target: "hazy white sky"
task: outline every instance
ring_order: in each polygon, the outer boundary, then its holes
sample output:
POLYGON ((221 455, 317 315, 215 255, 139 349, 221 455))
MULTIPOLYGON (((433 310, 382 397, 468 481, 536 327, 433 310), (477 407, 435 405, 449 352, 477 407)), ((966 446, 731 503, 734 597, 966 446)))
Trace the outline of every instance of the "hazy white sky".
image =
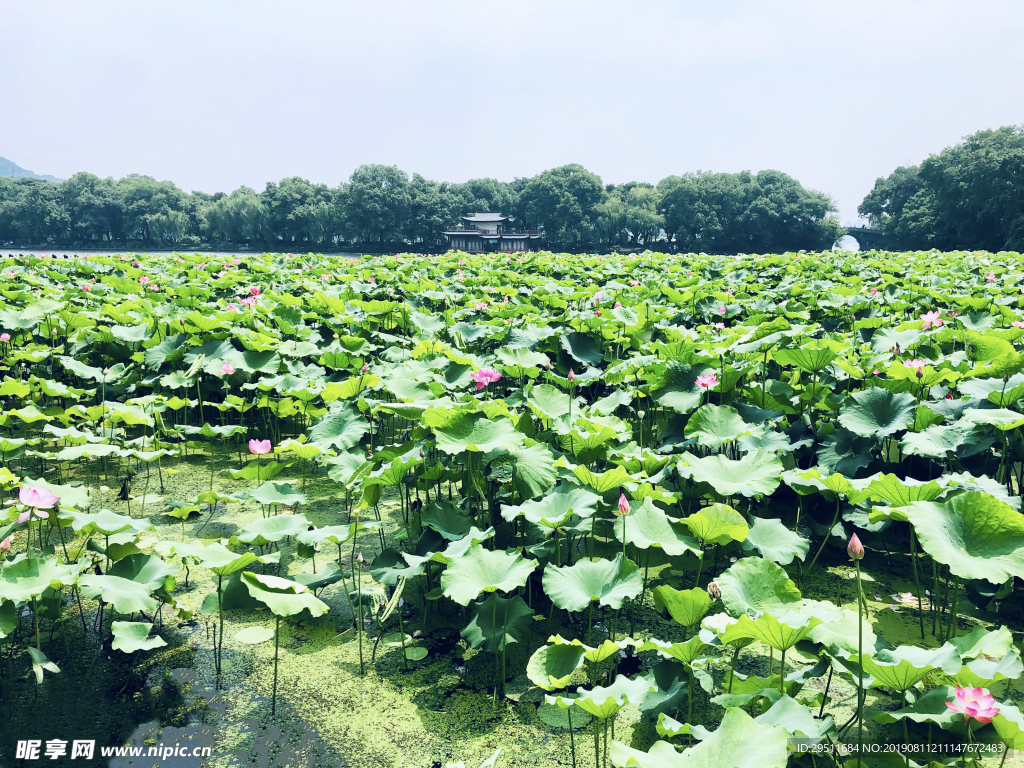
POLYGON ((430 2, 230 2, 223 0, 128 3, 0 0, 0 154, 33 171, 66 177, 81 169, 116 178, 134 171, 173 181, 186 190, 225 191, 294 175, 336 185, 362 163, 386 163, 442 181, 489 176, 507 180, 578 161, 608 182, 651 181, 689 171, 782 170, 838 199, 844 222, 856 218, 856 207, 878 176, 920 160, 976 130, 1024 122, 1024 4, 1017 0, 907 0, 708 2, 663 1, 430 2))

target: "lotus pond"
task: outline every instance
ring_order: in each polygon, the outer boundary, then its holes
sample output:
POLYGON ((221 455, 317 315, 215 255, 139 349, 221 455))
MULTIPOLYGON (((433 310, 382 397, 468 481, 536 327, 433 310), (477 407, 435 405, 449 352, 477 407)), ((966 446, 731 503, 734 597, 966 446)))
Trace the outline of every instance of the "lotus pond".
POLYGON ((855 764, 859 744, 865 765, 1002 764, 1005 746, 1024 749, 1020 646, 1024 615, 1016 580, 1024 578, 1024 407, 1024 266, 1018 253, 837 253, 723 257, 649 253, 600 257, 544 253, 367 256, 155 254, 0 258, 0 483, 6 499, 0 529, 0 764, 15 765, 18 740, 95 739, 94 765, 437 766, 600 766, 754 768, 855 764), (209 758, 100 757, 99 746, 209 745, 209 758))

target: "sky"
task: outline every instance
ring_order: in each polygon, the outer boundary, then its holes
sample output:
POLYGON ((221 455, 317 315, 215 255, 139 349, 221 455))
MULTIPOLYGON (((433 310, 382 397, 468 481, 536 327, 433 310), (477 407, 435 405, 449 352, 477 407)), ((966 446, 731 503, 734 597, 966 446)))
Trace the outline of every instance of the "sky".
POLYGON ((116 178, 136 172, 173 181, 185 190, 226 191, 295 175, 336 186, 362 163, 386 163, 438 180, 457 182, 483 177, 511 180, 567 163, 580 163, 609 183, 648 181, 692 171, 781 170, 836 199, 844 224, 857 220, 856 208, 877 178, 935 153, 977 130, 1024 122, 1024 4, 1016 0, 883 0, 690 2, 686 0, 459 2, 444 0, 405 2, 177 0, 173 3, 1 1, 0 154, 35 172, 65 178, 80 170, 116 178))

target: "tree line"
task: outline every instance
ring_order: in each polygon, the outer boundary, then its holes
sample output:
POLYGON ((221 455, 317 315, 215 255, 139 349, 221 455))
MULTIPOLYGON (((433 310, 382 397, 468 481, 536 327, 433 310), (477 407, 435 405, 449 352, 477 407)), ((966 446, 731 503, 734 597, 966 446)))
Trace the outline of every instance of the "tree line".
POLYGON ((233 248, 343 250, 349 248, 433 250, 444 246, 443 229, 475 211, 499 211, 516 217, 516 228, 543 230, 546 248, 574 250, 643 247, 710 253, 761 252, 829 248, 842 234, 833 200, 825 194, 804 188, 796 179, 779 171, 727 173, 700 172, 668 177, 657 183, 604 184, 599 176, 573 163, 509 182, 486 178, 460 183, 438 182, 385 165, 361 165, 346 182, 334 187, 294 177, 268 183, 260 193, 245 186, 228 193, 184 192, 173 183, 135 174, 116 180, 82 172, 58 183, 28 178, 0 178, 0 245, 23 247, 233 248))
POLYGON ((919 250, 928 249, 953 250, 1024 251, 1024 126, 1006 126, 993 130, 984 130, 968 136, 959 143, 927 158, 920 165, 899 167, 887 177, 877 179, 873 188, 858 208, 860 214, 868 218, 870 226, 882 231, 884 246, 893 250, 919 250))

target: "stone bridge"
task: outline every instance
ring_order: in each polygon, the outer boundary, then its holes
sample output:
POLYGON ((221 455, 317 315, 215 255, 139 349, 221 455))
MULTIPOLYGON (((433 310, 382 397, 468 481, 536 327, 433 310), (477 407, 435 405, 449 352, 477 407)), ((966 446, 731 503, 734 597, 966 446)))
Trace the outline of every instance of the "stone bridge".
POLYGON ((884 236, 882 230, 865 227, 848 227, 846 230, 846 235, 855 239, 857 242, 861 251, 866 251, 880 249, 884 248, 884 236))

